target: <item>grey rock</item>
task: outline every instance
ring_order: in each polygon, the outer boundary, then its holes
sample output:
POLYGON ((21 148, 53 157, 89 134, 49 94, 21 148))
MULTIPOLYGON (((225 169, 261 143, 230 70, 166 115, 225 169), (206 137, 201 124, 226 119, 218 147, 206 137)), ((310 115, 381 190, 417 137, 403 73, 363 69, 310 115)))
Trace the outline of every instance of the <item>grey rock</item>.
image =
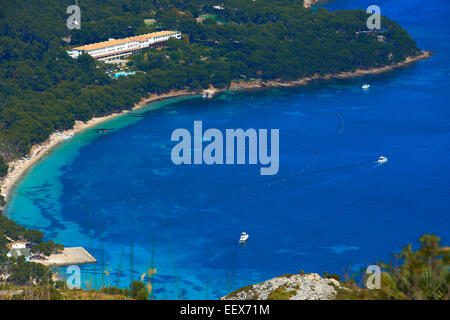
POLYGON ((324 278, 317 274, 314 273, 310 274, 303 274, 285 275, 274 278, 261 283, 245 287, 237 290, 224 297, 220 300, 267 300, 271 294, 282 293, 284 297, 290 300, 333 300, 337 292, 336 289, 341 287, 340 283, 334 279, 324 278))

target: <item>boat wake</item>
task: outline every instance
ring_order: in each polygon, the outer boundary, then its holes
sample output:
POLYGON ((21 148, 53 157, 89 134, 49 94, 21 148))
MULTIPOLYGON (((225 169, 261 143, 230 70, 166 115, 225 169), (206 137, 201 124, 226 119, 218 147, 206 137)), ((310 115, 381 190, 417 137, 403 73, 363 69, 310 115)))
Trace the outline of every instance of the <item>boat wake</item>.
MULTIPOLYGON (((225 191, 234 189, 246 191, 249 188, 258 188, 271 187, 276 184, 280 184, 291 181, 298 177, 306 177, 337 172, 348 169, 367 166, 373 164, 373 161, 360 162, 346 165, 323 169, 311 171, 308 170, 313 166, 310 164, 304 168, 286 175, 270 179, 265 179, 263 180, 240 184, 232 184, 218 187, 213 190, 218 193, 225 191)), ((341 179, 349 176, 345 175, 341 177, 334 177, 326 181, 329 181, 336 179, 341 179)), ((327 183, 323 181, 315 185, 318 186, 322 183, 327 183)), ((204 189, 203 187, 198 189, 204 189)), ((315 158, 314 162, 317 160, 315 158)))
MULTIPOLYGON (((316 153, 315 158, 312 160, 303 168, 285 175, 268 179, 256 180, 245 183, 237 183, 219 186, 214 188, 201 186, 189 188, 184 191, 188 192, 197 191, 203 191, 204 197, 208 198, 208 194, 213 193, 217 195, 226 191, 235 190, 239 190, 243 192, 254 192, 258 190, 270 189, 276 185, 288 184, 294 182, 299 178, 305 178, 301 185, 306 186, 308 185, 313 188, 318 188, 334 184, 351 177, 362 172, 382 166, 385 162, 375 161, 366 161, 353 163, 334 167, 315 170, 311 170, 318 160, 318 153, 316 153), (308 177, 313 177, 313 179, 308 181, 308 177)), ((198 193, 196 197, 200 197, 198 193)))

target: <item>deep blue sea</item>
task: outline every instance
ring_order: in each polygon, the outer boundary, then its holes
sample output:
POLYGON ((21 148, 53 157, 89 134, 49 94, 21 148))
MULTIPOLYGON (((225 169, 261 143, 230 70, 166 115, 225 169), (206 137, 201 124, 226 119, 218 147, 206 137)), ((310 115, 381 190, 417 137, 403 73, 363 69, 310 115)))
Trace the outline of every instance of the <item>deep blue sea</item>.
MULTIPOLYGON (((152 279, 153 294, 156 299, 216 299, 240 287, 287 273, 308 272, 348 274, 379 260, 386 261, 408 243, 416 245, 418 237, 425 233, 438 234, 448 246, 450 203, 450 107, 450 35, 450 3, 446 1, 393 0, 380 3, 381 13, 399 22, 416 40, 421 48, 435 52, 432 58, 386 74, 342 81, 319 82, 300 88, 223 93, 212 99, 182 98, 157 103, 99 126, 111 129, 108 133, 100 134, 91 129, 64 143, 31 170, 17 186, 7 209, 8 216, 24 226, 41 229, 51 239, 69 246, 84 246, 99 260, 97 265, 82 266, 83 286, 117 285, 125 287, 153 266, 158 270, 152 279), (171 132, 178 128, 192 129, 194 120, 202 120, 204 128, 257 128, 280 128, 280 170, 277 176, 259 176, 259 165, 186 165, 176 166, 171 162, 170 153, 175 143, 170 141, 171 132), (240 246, 238 239, 242 231, 251 234, 248 243, 240 246), (390 161, 380 167, 373 162, 382 154, 390 161), (360 90, 363 83, 371 83, 370 90, 360 90)), ((336 0, 323 6, 330 10, 366 8, 374 1, 358 0, 336 0)))

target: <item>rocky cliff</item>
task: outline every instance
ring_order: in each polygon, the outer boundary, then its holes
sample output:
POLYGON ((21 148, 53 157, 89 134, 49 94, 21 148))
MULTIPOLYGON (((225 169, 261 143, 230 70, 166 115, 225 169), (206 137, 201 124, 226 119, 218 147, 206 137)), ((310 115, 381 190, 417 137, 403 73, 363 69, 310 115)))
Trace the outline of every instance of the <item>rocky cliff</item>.
POLYGON ((299 274, 285 275, 274 278, 261 283, 241 288, 220 299, 222 300, 329 300, 334 299, 338 288, 342 288, 340 284, 337 280, 323 277, 317 274, 314 273, 310 274, 299 274))
POLYGON ((320 2, 324 2, 327 0, 304 0, 303 3, 304 7, 307 8, 311 7, 311 6, 320 2))

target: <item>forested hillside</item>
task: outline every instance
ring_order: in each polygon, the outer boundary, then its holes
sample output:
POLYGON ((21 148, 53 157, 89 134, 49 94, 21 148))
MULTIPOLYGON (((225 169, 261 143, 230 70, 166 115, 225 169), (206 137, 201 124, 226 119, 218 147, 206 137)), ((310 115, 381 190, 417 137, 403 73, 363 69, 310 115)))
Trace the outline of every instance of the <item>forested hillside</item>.
POLYGON ((116 0, 80 0, 82 22, 80 30, 69 30, 66 26, 67 15, 66 8, 74 2, 58 0, 16 0, 0 2, 0 176, 6 172, 2 157, 7 161, 28 153, 32 144, 44 141, 53 131, 70 128, 76 120, 83 120, 132 107, 137 101, 151 93, 161 93, 173 89, 189 88, 194 90, 210 86, 225 87, 233 80, 244 81, 257 78, 290 80, 317 73, 324 74, 387 65, 419 53, 416 44, 398 24, 386 18, 382 21, 384 41, 377 39, 376 34, 365 33, 367 15, 363 10, 331 12, 319 8, 316 12, 303 8, 301 1, 287 0, 270 1, 224 0, 219 1, 181 0, 174 1, 116 0), (164 29, 178 30, 184 34, 184 40, 171 40, 164 50, 151 49, 146 53, 134 57, 130 65, 141 72, 130 78, 111 79, 105 72, 105 66, 85 54, 74 61, 66 53, 72 46, 145 33, 164 29), (149 25, 144 24, 144 19, 155 19, 156 23, 149 25), (223 5, 223 10, 213 9, 212 5, 223 5))

